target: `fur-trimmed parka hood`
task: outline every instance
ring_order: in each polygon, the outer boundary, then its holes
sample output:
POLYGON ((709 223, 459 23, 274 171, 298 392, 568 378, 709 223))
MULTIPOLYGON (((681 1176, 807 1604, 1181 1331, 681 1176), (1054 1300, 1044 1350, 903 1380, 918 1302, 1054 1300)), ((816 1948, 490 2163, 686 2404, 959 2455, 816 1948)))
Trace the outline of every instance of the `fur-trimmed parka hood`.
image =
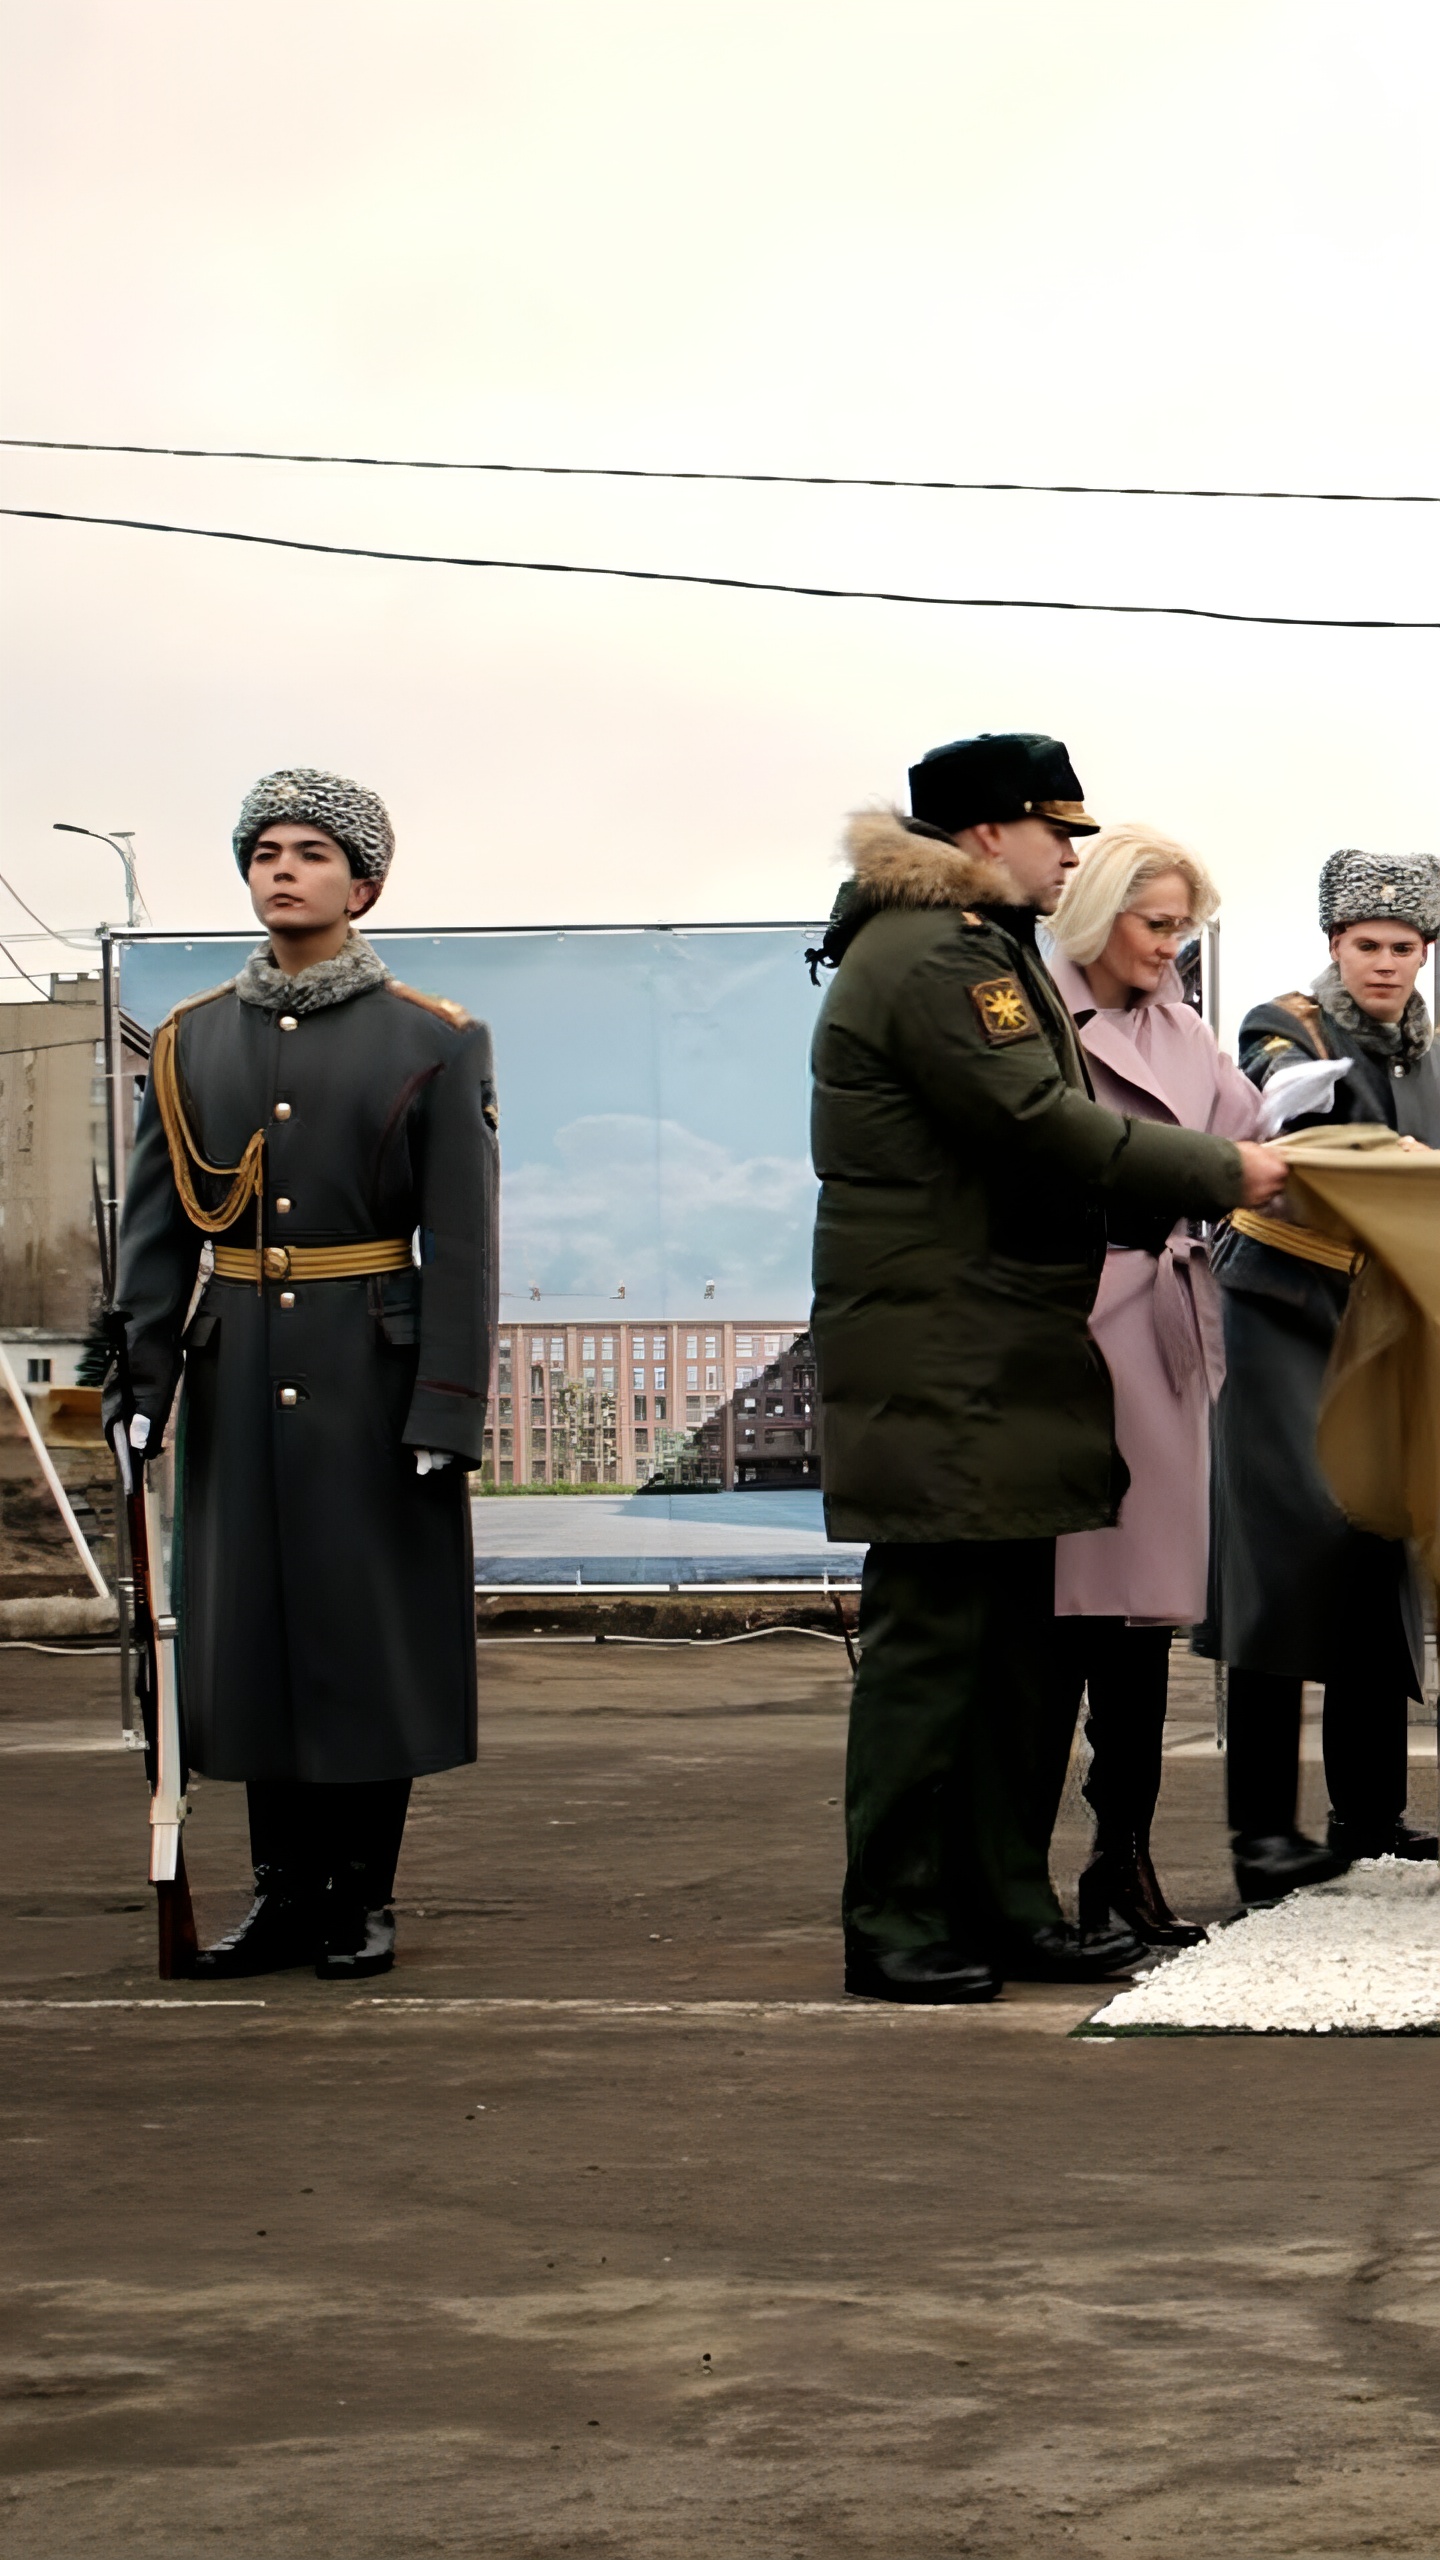
POLYGON ((847 822, 842 845, 851 869, 835 900, 828 929, 818 950, 805 953, 816 983, 820 965, 836 967, 854 936, 871 916, 885 909, 984 908, 1014 910, 1023 905, 1018 886, 1004 863, 971 854, 934 828, 895 809, 857 811, 847 822))

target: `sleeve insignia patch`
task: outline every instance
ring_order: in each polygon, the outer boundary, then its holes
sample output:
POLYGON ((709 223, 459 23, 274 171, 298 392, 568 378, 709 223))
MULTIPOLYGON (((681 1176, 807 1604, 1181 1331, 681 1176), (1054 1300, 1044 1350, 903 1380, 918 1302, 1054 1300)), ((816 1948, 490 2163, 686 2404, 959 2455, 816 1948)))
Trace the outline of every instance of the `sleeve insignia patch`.
POLYGON ((992 1045, 1002 1045, 1040 1035, 1040 1027, 1018 979, 1011 973, 997 978, 971 985, 967 991, 976 1010, 985 1039, 992 1045))

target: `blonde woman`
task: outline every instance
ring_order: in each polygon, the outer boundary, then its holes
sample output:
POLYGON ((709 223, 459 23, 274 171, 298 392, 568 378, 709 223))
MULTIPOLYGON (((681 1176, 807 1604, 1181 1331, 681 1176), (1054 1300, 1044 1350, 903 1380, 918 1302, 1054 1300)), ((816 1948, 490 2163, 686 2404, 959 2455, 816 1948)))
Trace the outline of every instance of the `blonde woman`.
MULTIPOLYGON (((1112 1912, 1150 1945, 1193 1944, 1206 1933, 1173 1914, 1154 1871, 1149 1835, 1159 1789, 1172 1631, 1203 1619, 1206 1604, 1209 1410, 1223 1377, 1220 1317, 1204 1243, 1183 1222, 1168 1232, 1122 1233, 1112 1219, 1110 1245, 1090 1328, 1114 1379, 1117 1442, 1131 1479, 1115 1526, 1064 1536, 1056 1544, 1057 1673, 1076 1710, 1088 1690, 1087 1734, 1095 1754, 1084 1788, 1098 1825, 1091 1862, 1080 1881, 1080 1926, 1100 1927, 1112 1912)), ((1258 1095, 1184 997, 1176 963, 1183 944, 1217 911, 1219 893, 1202 865, 1188 849, 1148 827, 1124 824, 1098 833, 1049 923, 1052 973, 1075 1021, 1097 1099, 1126 1114, 1245 1141, 1258 1127, 1258 1095)))

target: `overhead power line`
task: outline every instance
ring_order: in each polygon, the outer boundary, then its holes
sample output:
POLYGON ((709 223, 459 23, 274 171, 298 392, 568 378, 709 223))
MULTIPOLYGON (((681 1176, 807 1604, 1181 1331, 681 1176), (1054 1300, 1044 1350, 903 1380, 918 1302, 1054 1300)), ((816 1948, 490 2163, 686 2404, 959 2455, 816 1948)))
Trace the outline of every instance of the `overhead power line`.
POLYGON ((38 980, 20 963, 4 941, 0 939, 0 953, 10 960, 15 974, 26 982, 40 995, 48 999, 50 990, 38 980))
POLYGON ((4 875, 0 873, 0 886, 40 929, 39 937, 17 934, 9 936, 12 941, 43 939, 54 942, 93 941, 96 937, 82 929, 51 929, 14 887, 4 875))
POLYGON ((305 453, 243 448, 206 448, 0 436, 0 448, 175 458, 246 460, 367 469, 609 479, 735 485, 878 489, 927 492, 1065 495, 1377 505, 1440 505, 1440 493, 1275 489, 1244 489, 1132 484, 1052 484, 1011 481, 721 470, 305 453))
POLYGON ((953 609, 1004 610, 1185 618, 1236 624, 1315 629, 1422 631, 1440 630, 1440 620, 1270 614, 1192 605, 1018 597, 942 595, 917 591, 869 589, 617 565, 424 552, 332 543, 286 536, 49 509, 0 507, 0 515, 26 520, 135 530, 335 557, 373 560, 392 564, 441 565, 467 569, 634 581, 753 593, 790 595, 828 600, 872 601, 953 609))

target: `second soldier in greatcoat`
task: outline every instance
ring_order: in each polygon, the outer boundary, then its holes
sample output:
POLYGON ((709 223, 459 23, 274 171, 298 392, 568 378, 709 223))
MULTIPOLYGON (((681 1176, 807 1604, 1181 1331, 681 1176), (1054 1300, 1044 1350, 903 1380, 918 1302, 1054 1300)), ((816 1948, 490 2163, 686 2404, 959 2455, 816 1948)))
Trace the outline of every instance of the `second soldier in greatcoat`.
MULTIPOLYGON (((1404 1545, 1356 1527, 1343 1516, 1320 1471, 1315 1442, 1326 1368, 1350 1296, 1351 1253, 1280 1218, 1241 1212, 1221 1235, 1214 1258, 1223 1300, 1227 1373, 1216 1412, 1209 1618, 1200 1643, 1228 1665, 1227 1797, 1237 1885, 1244 1901, 1264 1903, 1330 1877, 1356 1857, 1435 1858, 1436 1833, 1406 1821, 1408 1699, 1423 1697, 1424 1622, 1404 1545), (1303 1681, 1324 1683, 1323 1754, 1332 1814, 1325 1844, 1296 1828, 1303 1681)), ((1320 923, 1330 942, 1330 965, 1309 991, 1290 991, 1250 1011, 1240 1028, 1239 1061, 1259 1088, 1318 1075, 1333 1086, 1285 1125, 1379 1124, 1428 1147, 1440 1146, 1440 1055, 1417 979, 1440 930, 1440 863, 1428 855, 1383 856, 1346 848, 1329 856, 1320 873, 1320 923)))

